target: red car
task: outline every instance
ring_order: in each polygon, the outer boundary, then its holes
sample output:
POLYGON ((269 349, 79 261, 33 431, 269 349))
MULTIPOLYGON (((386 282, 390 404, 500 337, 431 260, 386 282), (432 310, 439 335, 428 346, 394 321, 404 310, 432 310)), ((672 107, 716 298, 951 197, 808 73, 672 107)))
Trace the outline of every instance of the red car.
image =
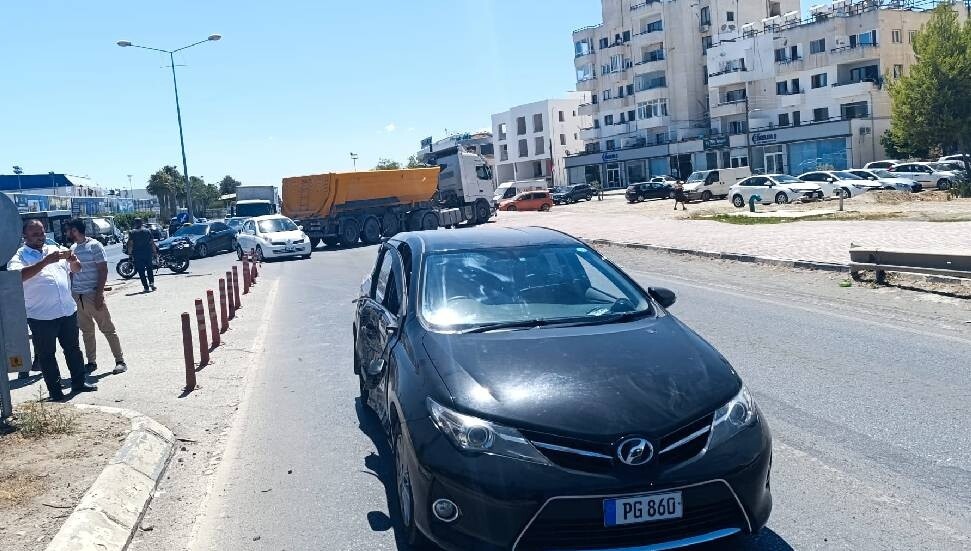
POLYGON ((553 205, 552 197, 548 191, 529 191, 521 193, 513 198, 501 202, 499 206, 499 211, 549 211, 553 205))

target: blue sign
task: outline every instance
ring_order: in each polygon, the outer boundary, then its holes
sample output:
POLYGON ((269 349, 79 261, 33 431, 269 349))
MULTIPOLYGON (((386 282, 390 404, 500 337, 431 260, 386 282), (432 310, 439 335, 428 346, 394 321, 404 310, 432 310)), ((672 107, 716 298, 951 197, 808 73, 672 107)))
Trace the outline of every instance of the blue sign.
POLYGON ((614 153, 605 153, 607 152, 603 153, 602 158, 603 162, 605 163, 609 161, 618 159, 618 154, 614 153))

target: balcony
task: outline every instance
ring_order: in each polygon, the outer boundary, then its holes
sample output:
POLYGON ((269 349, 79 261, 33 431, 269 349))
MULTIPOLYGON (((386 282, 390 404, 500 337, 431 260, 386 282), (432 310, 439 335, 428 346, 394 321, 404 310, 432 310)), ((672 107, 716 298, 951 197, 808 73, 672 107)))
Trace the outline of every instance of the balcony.
POLYGON ((877 60, 880 58, 879 43, 865 44, 858 43, 853 46, 847 45, 831 49, 829 53, 829 63, 843 63, 867 60, 877 60))
POLYGON ((610 138, 630 134, 636 132, 637 128, 637 122, 623 122, 605 126, 600 129, 600 138, 610 138))
POLYGON ((873 91, 878 90, 882 84, 882 79, 879 78, 871 80, 837 82, 831 85, 831 94, 833 98, 844 98, 856 96, 866 95, 873 91))
POLYGON ((633 107, 634 103, 634 95, 626 95, 626 96, 610 98, 601 102, 604 109, 612 109, 633 107))
POLYGON ((743 67, 739 68, 732 68, 709 74, 709 87, 717 87, 741 84, 753 79, 749 70, 743 67))
POLYGON ((640 44, 646 42, 651 43, 664 41, 664 29, 659 29, 655 30, 651 30, 634 33, 632 37, 632 44, 640 44))
POLYGON ((746 98, 729 101, 724 101, 710 108, 710 113, 711 118, 718 118, 728 116, 741 115, 746 113, 746 98))
POLYGON ((645 130, 666 127, 670 126, 671 122, 671 117, 666 115, 662 116, 655 116, 643 119, 637 120, 637 128, 640 130, 645 130))
POLYGON ((599 109, 599 105, 593 102, 589 103, 582 104, 578 106, 578 116, 592 116, 596 114, 599 109))
POLYGON ((780 106, 784 108, 793 107, 801 105, 805 99, 805 92, 803 89, 798 91, 790 92, 786 94, 782 94, 778 95, 780 106))
POLYGON ((648 0, 640 2, 630 5, 630 11, 636 11, 648 8, 652 6, 657 6, 658 8, 661 4, 661 0, 648 0))
POLYGON ((579 134, 579 138, 581 141, 588 142, 595 141, 600 138, 600 128, 598 127, 580 128, 579 134))
POLYGON ((602 23, 599 24, 588 26, 574 30, 572 35, 575 35, 589 32, 602 27, 602 23))

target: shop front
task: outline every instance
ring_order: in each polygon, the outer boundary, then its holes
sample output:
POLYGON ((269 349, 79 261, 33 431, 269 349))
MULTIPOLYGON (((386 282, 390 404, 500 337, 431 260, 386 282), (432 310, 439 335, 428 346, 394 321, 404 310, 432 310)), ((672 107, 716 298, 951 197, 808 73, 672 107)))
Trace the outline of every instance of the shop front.
POLYGON ((651 177, 670 174, 669 145, 654 146, 572 156, 565 159, 569 184, 579 184, 583 183, 595 186, 603 185, 604 189, 617 189, 624 188, 630 184, 648 181, 651 177))
POLYGON ((827 123, 757 131, 750 134, 752 157, 749 161, 753 172, 769 174, 780 173, 798 175, 809 171, 826 169, 839 170, 850 168, 852 153, 852 135, 850 121, 837 121, 827 123))

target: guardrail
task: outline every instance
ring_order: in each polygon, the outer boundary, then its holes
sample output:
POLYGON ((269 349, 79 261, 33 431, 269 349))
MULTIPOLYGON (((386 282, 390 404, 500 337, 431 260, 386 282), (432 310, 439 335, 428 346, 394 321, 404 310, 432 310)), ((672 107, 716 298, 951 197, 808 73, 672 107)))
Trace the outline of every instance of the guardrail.
POLYGON ((851 261, 849 266, 852 277, 858 280, 862 271, 874 271, 876 282, 881 284, 885 282, 886 272, 899 272, 965 278, 971 278, 971 254, 945 251, 895 250, 891 249, 854 247, 849 250, 851 261))

